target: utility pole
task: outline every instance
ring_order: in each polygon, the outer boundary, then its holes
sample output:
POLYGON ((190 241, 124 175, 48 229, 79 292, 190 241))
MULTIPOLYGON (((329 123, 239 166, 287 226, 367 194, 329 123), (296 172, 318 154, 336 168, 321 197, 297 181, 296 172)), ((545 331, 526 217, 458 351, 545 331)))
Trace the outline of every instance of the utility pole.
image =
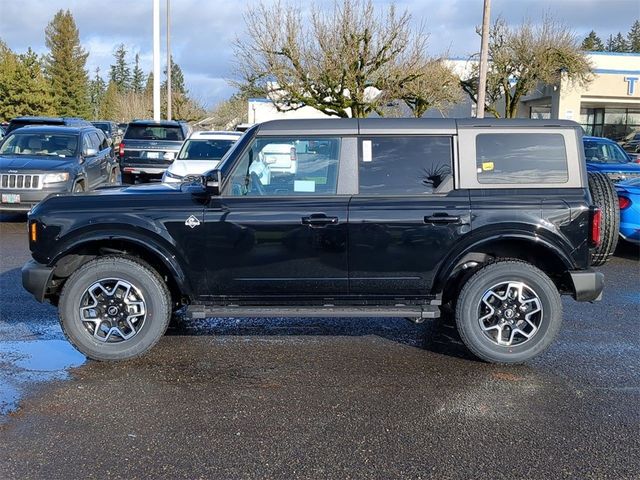
POLYGON ((166 7, 166 34, 167 64, 167 120, 172 120, 172 93, 171 72, 172 64, 170 44, 170 0, 167 0, 166 7))
POLYGON ((159 4, 160 0, 153 0, 153 117, 155 121, 160 121, 160 6, 159 4))
POLYGON ((485 109, 486 87, 487 81, 488 59, 489 28, 490 20, 490 0, 484 0, 483 19, 482 27, 481 48, 479 70, 479 76, 477 100, 477 109, 476 118, 484 118, 485 109))

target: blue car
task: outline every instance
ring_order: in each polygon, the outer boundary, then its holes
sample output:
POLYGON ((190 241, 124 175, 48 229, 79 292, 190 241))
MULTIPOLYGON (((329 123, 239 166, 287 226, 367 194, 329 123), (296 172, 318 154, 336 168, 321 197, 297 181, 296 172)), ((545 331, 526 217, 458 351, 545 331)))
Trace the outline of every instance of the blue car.
POLYGON ((640 164, 634 163, 628 153, 614 141, 605 138, 586 136, 583 139, 585 155, 587 166, 587 171, 592 172, 600 172, 605 174, 615 183, 634 178, 640 178, 640 164))
POLYGON ((621 182, 616 185, 620 208, 620 235, 626 240, 635 243, 640 244, 640 178, 633 179, 621 182))

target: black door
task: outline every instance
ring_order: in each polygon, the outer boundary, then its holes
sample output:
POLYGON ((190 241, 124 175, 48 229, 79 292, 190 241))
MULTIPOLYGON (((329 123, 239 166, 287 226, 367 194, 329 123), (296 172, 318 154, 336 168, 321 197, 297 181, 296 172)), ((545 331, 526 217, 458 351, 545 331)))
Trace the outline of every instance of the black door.
POLYGON ((208 289, 211 296, 254 298, 262 301, 284 297, 291 301, 297 297, 302 301, 306 298, 324 298, 347 293, 348 286, 347 253, 347 216, 349 197, 336 194, 340 138, 306 140, 302 139, 278 138, 261 139, 257 138, 239 161, 225 183, 223 195, 212 198, 205 213, 206 254, 208 289))
POLYGON ((460 237, 470 232, 470 205, 468 191, 453 191, 452 152, 452 138, 445 136, 383 136, 360 139, 359 194, 352 198, 349 209, 349 260, 350 294, 381 297, 422 297, 429 294, 437 271, 445 257, 460 237))

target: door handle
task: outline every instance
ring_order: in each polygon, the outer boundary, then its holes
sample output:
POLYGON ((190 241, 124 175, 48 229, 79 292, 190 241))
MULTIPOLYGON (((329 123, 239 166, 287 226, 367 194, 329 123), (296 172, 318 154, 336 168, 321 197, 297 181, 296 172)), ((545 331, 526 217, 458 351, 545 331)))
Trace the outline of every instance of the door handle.
POLYGON ((324 214, 312 214, 308 216, 301 217, 302 224, 311 226, 312 227, 322 227, 328 225, 334 225, 338 223, 338 217, 329 217, 324 214))
POLYGON ((424 224, 462 224, 461 217, 457 216, 453 216, 446 214, 441 214, 437 213, 430 216, 424 216, 424 224))

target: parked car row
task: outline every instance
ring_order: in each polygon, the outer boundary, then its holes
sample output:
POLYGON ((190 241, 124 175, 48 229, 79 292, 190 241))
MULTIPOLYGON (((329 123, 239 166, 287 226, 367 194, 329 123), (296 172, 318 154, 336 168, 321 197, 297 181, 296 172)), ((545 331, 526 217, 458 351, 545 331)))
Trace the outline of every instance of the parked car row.
MULTIPOLYGON (((135 120, 125 125, 106 120, 89 121, 72 117, 17 117, 0 129, 0 189, 2 193, 0 211, 27 211, 50 193, 70 191, 88 191, 105 185, 132 184, 156 180, 177 184, 216 168, 226 154, 242 135, 241 131, 223 131, 193 132, 187 123, 178 121, 135 120)), ((631 134, 621 145, 609 139, 583 136, 584 149, 594 202, 602 207, 605 224, 604 240, 599 248, 603 252, 594 256, 594 264, 602 263, 615 249, 618 235, 630 241, 637 241, 640 221, 636 217, 636 179, 640 178, 640 165, 635 154, 639 138, 631 134), (615 191, 609 182, 618 185, 615 191), (614 202, 617 192, 620 203, 614 202)), ((296 176, 299 156, 329 148, 326 142, 314 141, 303 144, 284 143, 274 139, 261 146, 249 168, 249 173, 258 178, 263 185, 270 185, 273 173, 279 179, 296 176)))

